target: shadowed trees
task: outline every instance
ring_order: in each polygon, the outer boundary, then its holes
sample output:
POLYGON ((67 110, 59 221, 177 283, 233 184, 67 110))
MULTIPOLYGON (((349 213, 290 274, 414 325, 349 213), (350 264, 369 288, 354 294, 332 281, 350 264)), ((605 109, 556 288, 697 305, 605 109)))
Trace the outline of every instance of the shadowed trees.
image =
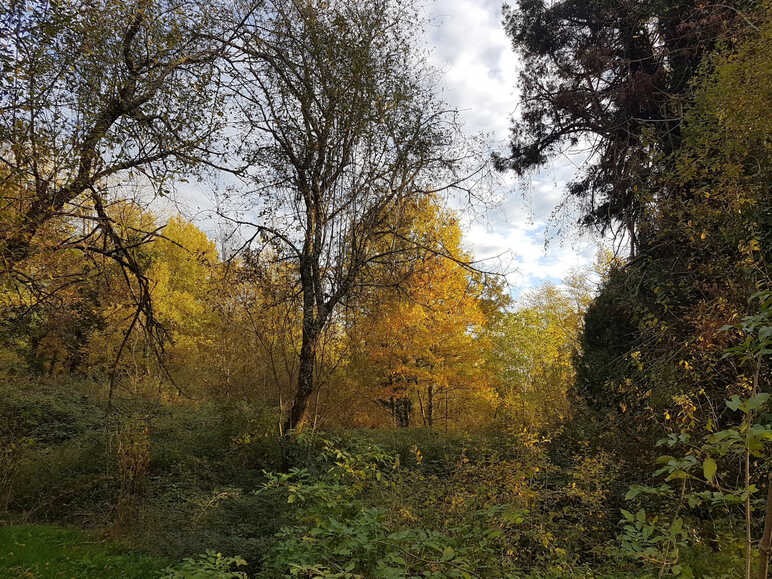
POLYGON ((521 175, 544 165, 547 161, 569 147, 584 147, 588 159, 583 171, 568 185, 568 196, 580 202, 582 223, 605 232, 610 228, 620 227, 634 255, 641 246, 639 223, 654 199, 668 194, 655 182, 666 166, 667 156, 678 148, 681 141, 682 114, 690 83, 704 54, 712 49, 719 35, 730 28, 738 17, 737 9, 725 4, 698 5, 682 1, 652 2, 593 0, 562 0, 554 3, 541 0, 519 0, 514 7, 504 6, 504 24, 515 49, 522 55, 524 65, 519 80, 521 97, 519 117, 512 122, 509 152, 495 158, 500 169, 510 169, 521 175))

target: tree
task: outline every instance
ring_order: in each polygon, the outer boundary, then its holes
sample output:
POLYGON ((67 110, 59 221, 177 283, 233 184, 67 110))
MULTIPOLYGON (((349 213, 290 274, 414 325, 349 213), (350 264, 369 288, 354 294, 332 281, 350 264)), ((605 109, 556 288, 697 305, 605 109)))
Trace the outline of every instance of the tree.
POLYGON ((285 429, 300 428, 314 387, 314 367, 320 336, 333 318, 336 306, 356 293, 372 271, 393 260, 411 259, 424 241, 401 232, 400 216, 408 204, 437 190, 441 177, 456 170, 459 160, 447 152, 453 136, 453 115, 444 109, 425 82, 412 39, 415 16, 402 2, 339 0, 331 2, 291 0, 274 0, 248 25, 242 48, 246 57, 234 67, 236 102, 247 115, 247 145, 254 181, 260 193, 252 196, 253 207, 271 218, 262 221, 246 218, 236 220, 254 229, 249 241, 263 240, 297 266, 302 307, 302 330, 297 389, 285 429))
POLYGON ((207 387, 210 393, 228 398, 242 396, 247 399, 256 400, 280 410, 279 429, 283 422, 285 405, 292 397, 297 379, 297 353, 299 345, 299 306, 294 286, 297 278, 295 269, 286 263, 277 263, 264 254, 260 255, 246 253, 242 259, 223 264, 215 281, 209 288, 206 300, 210 320, 204 333, 208 336, 198 354, 202 364, 208 367, 207 387))
MULTIPOLYGON (((466 409, 462 406, 472 398, 482 396, 489 384, 483 361, 484 340, 481 329, 485 319, 479 300, 483 287, 479 280, 462 266, 428 250, 419 263, 413 264, 397 288, 374 292, 358 304, 357 321, 348 329, 351 342, 351 379, 363 386, 365 398, 374 398, 378 404, 389 412, 396 426, 408 427, 415 410, 419 411, 423 425, 431 428, 444 413, 446 428, 450 419, 449 402, 454 401, 452 417, 456 423, 466 409)), ((441 227, 435 242, 460 258, 468 259, 460 249, 461 231, 455 216, 430 204, 417 214, 420 222, 413 225, 414 229, 441 227)))
MULTIPOLYGON (((100 303, 95 307, 104 321, 101 328, 90 336, 88 348, 90 372, 100 368, 102 374, 109 375, 111 366, 115 365, 121 376, 128 378, 136 385, 147 381, 156 383, 168 370, 177 382, 188 384, 191 373, 204 379, 206 359, 200 355, 203 344, 212 338, 208 333, 211 315, 207 298, 218 271, 218 258, 213 244, 201 230, 178 217, 171 217, 164 225, 164 236, 142 246, 142 254, 137 256, 143 266, 142 275, 151 281, 150 294, 158 321, 164 328, 169 339, 162 358, 158 361, 154 351, 155 346, 150 335, 134 333, 129 337, 128 330, 136 312, 136 305, 131 296, 126 294, 119 266, 110 262, 112 271, 102 286, 100 303), (127 355, 121 364, 116 363, 118 351, 124 341, 127 355)), ((148 212, 137 215, 128 211, 122 216, 114 210, 113 220, 141 230, 158 221, 156 216, 148 212)))
MULTIPOLYGON (((708 433, 723 419, 723 400, 748 391, 749 375, 723 354, 733 338, 718 329, 754 313, 758 302, 749 298, 770 286, 771 237, 769 128, 770 122, 770 8, 761 6, 739 33, 721 43, 721 49, 705 57, 693 86, 693 98, 683 115, 682 143, 661 179, 663 188, 674 193, 659 200, 655 211, 643 222, 648 242, 636 261, 614 266, 586 317, 576 384, 588 403, 616 426, 605 429, 612 434, 626 428, 628 436, 611 435, 609 443, 615 446, 627 440, 636 459, 666 432, 708 433)), ((768 373, 761 372, 761 390, 769 390, 768 373)))
POLYGON ((88 237, 77 247, 70 246, 69 241, 84 235, 89 223, 73 219, 54 218, 41 227, 34 251, 25 261, 24 268, 16 271, 13 276, 2 276, 3 333, 6 337, 24 335, 26 344, 21 348, 31 368, 52 373, 80 371, 82 359, 92 332, 102 329, 109 318, 108 312, 117 307, 121 309, 133 307, 136 314, 138 284, 137 279, 144 281, 148 262, 147 247, 153 235, 145 232, 158 230, 155 217, 134 203, 119 201, 103 205, 112 232, 124 241, 138 278, 127 275, 120 258, 110 258, 102 251, 108 242, 101 236, 88 237))
POLYGON ((507 420, 512 421, 519 427, 533 431, 558 424, 568 417, 571 409, 568 395, 575 378, 573 360, 578 351, 584 313, 592 295, 585 276, 576 273, 567 280, 565 289, 548 284, 524 296, 521 307, 496 319, 487 329, 490 346, 487 351, 488 363, 500 401, 499 410, 507 420))
MULTIPOLYGON (((111 257, 135 279, 137 308, 144 312, 148 328, 155 324, 149 297, 150 290, 132 251, 138 236, 132 234, 131 242, 119 235, 121 228, 111 220, 109 206, 117 191, 124 199, 135 189, 165 193, 170 176, 210 154, 210 141, 222 124, 216 108, 215 63, 230 32, 223 10, 216 4, 182 0, 110 0, 62 2, 35 0, 31 2, 12 1, 0 10, 0 152, 0 271, 26 283, 30 279, 18 269, 36 248, 46 243, 44 226, 56 220, 73 222, 70 236, 47 248, 55 252, 64 248, 111 257)), ((158 232, 152 229, 145 238, 145 242, 158 232)))
POLYGON ((653 200, 667 193, 653 185, 669 154, 678 148, 681 138, 682 111, 688 88, 703 55, 712 48, 719 34, 726 31, 740 17, 732 2, 699 5, 683 0, 624 2, 573 0, 519 0, 516 7, 505 6, 504 23, 508 34, 524 62, 520 80, 522 114, 512 123, 509 153, 496 157, 500 169, 512 169, 521 175, 546 163, 567 146, 587 148, 586 171, 568 186, 568 196, 581 202, 582 222, 605 231, 611 226, 621 224, 634 254, 640 247, 638 225, 653 200))

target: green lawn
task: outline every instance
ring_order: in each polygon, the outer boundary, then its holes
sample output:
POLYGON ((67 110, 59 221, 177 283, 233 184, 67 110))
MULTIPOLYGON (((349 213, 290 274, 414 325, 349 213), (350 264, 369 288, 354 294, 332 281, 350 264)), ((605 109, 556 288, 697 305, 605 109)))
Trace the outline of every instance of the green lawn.
POLYGON ((45 525, 18 526, 0 527, 0 577, 57 578, 97 579, 110 578, 145 578, 158 576, 160 570, 167 566, 169 562, 140 553, 129 552, 115 545, 80 532, 45 525))

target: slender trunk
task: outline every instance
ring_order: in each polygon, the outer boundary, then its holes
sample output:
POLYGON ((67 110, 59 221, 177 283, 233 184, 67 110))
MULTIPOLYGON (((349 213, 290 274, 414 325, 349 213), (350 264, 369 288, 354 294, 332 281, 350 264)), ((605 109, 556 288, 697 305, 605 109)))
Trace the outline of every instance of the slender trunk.
POLYGON ((419 407, 424 427, 428 426, 427 425, 426 415, 420 391, 417 390, 417 395, 419 403, 419 407))
POLYGON ((445 396, 445 423, 444 428, 446 434, 448 431, 448 392, 446 389, 445 396))
POLYGON ((314 417, 313 421, 312 432, 316 432, 318 422, 319 418, 319 402, 321 390, 321 385, 317 389, 314 406, 314 417))
POLYGON ((434 389, 432 384, 427 387, 427 393, 426 416, 426 422, 427 426, 431 429, 433 425, 433 405, 434 389))
POLYGON ((280 438, 284 436, 284 428, 285 424, 284 417, 284 406, 283 399, 280 392, 279 397, 279 406, 280 414, 278 424, 280 438))
POLYGON ((637 256, 638 243, 638 239, 636 234, 635 225, 634 221, 631 219, 627 224, 627 228, 629 236, 629 242, 630 250, 629 259, 632 260, 637 256))
POLYGON ((293 430, 299 431, 302 427, 304 420, 309 398, 313 392, 314 384, 314 371, 316 359, 316 348, 319 332, 312 311, 307 313, 304 307, 304 315, 301 347, 299 361, 297 388, 294 400, 284 427, 284 433, 287 434, 293 430))
POLYGON ((759 579, 767 579, 769 572, 769 565, 770 553, 772 550, 772 472, 768 477, 768 483, 765 522, 763 534, 759 546, 759 579))
POLYGON ((294 430, 298 432, 302 429, 309 398, 313 392, 318 341, 327 318, 327 310, 317 294, 319 290, 318 270, 321 233, 318 216, 312 205, 310 191, 303 194, 306 199, 306 234, 299 266, 300 279, 302 291, 302 335, 298 369, 297 388, 284 430, 285 436, 294 430))
POLYGON ((403 397, 399 398, 393 399, 393 407, 394 411, 395 425, 400 428, 405 428, 409 427, 411 407, 411 402, 409 398, 403 397))
POLYGON ((746 443, 745 456, 745 489, 746 497, 745 504, 746 526, 746 579, 751 579, 752 538, 751 529, 751 513, 750 494, 749 490, 750 484, 750 455, 748 447, 746 443))

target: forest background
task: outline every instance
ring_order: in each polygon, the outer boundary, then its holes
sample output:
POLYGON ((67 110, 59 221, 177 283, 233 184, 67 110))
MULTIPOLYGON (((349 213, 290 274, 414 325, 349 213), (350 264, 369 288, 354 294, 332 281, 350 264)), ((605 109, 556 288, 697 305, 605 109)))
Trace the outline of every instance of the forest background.
POLYGON ((12 576, 211 576, 396 577, 605 576, 766 577, 772 541, 770 371, 772 333, 770 164, 772 21, 769 3, 523 1, 503 9, 503 25, 523 65, 518 81, 521 110, 512 120, 509 149, 490 155, 461 132, 456 113, 440 100, 419 41, 418 12, 401 1, 180 2, 173 0, 58 2, 13 2, 0 13, 0 257, 2 264, 0 347, 0 515, 0 569, 12 576), (501 277, 463 248, 458 209, 487 203, 494 170, 527 178, 557 154, 582 146, 588 161, 567 187, 564 203, 577 209, 581 226, 621 242, 630 255, 601 252, 593 269, 522 294, 514 304, 501 277), (159 211, 159 201, 191 181, 223 183, 216 193, 219 233, 211 239, 188 219, 159 211))

